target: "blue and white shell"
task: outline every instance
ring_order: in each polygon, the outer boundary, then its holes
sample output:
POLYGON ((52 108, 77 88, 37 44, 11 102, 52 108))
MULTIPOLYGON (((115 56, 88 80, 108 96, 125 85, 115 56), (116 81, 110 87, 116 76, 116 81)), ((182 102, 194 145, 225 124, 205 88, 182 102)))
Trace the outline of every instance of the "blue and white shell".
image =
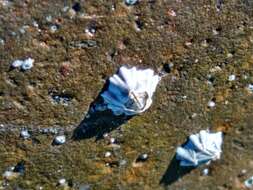
POLYGON ((142 113, 150 107, 152 103, 152 97, 160 80, 160 77, 154 73, 153 69, 145 69, 143 70, 135 68, 137 67, 128 68, 122 65, 116 74, 109 78, 109 84, 108 89, 101 94, 103 98, 105 103, 107 104, 107 108, 111 110, 115 115, 119 115, 123 114, 128 115, 134 115, 142 113))
POLYGON ((190 136, 188 141, 186 145, 183 147, 178 147, 176 153, 176 158, 180 161, 180 165, 183 166, 197 166, 201 164, 208 163, 209 161, 213 161, 219 159, 222 152, 221 148, 223 139, 222 134, 222 132, 212 133, 211 133, 207 130, 201 130, 198 134, 194 134, 190 136))

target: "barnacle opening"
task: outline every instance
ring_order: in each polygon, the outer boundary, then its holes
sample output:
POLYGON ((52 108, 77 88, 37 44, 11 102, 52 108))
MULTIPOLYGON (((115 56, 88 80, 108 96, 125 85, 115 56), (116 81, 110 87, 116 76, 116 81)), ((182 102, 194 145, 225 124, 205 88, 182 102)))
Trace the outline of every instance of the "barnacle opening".
POLYGON ((146 106, 147 105, 147 101, 149 97, 147 92, 146 91, 144 92, 138 92, 130 91, 129 94, 129 98, 127 102, 125 104, 126 108, 134 110, 139 111, 143 110, 146 106))

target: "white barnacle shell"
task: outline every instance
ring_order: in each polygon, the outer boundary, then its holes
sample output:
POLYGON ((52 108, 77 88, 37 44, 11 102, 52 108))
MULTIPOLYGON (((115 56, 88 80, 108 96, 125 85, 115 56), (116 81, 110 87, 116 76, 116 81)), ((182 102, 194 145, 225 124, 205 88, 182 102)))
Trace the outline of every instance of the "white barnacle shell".
POLYGON ((21 69, 25 71, 26 70, 28 70, 32 68, 33 67, 34 59, 30 58, 23 60, 16 60, 10 65, 14 68, 18 68, 21 67, 21 69))
POLYGON ((141 113, 148 109, 152 103, 152 97, 160 78, 158 75, 156 75, 152 69, 145 69, 143 70, 135 68, 137 67, 128 68, 122 65, 116 74, 109 78, 109 84, 108 89, 101 94, 108 108, 113 111, 114 115, 119 115, 123 114, 128 115, 133 115, 141 113))
POLYGON ((28 70, 32 68, 33 67, 34 59, 30 58, 29 58, 25 60, 24 59, 22 66, 21 64, 21 69, 25 71, 26 70, 28 70))
POLYGON ((23 63, 23 61, 21 60, 16 60, 10 65, 14 68, 17 68, 21 66, 23 63))
POLYGON ((183 166, 198 166, 199 164, 208 163, 209 161, 213 161, 219 159, 222 151, 221 149, 222 141, 222 132, 212 133, 211 133, 207 130, 201 130, 198 134, 194 134, 190 136, 188 141, 184 147, 178 147, 176 152, 177 154, 176 156, 179 161, 180 159, 180 165, 183 166))

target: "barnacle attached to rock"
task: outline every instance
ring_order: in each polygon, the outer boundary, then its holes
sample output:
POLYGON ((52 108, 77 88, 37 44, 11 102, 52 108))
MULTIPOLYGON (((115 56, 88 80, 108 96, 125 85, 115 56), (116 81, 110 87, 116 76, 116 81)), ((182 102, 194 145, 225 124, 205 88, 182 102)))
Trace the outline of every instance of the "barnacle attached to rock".
POLYGON ((31 69, 33 67, 34 59, 30 58, 28 58, 24 60, 15 60, 11 65, 11 67, 16 68, 22 67, 20 68, 24 71, 31 69))
POLYGON ((109 78, 109 82, 108 89, 101 94, 107 106, 115 115, 119 115, 123 114, 128 115, 133 115, 141 113, 148 109, 152 103, 152 97, 158 83, 160 79, 160 77, 154 73, 154 71, 150 69, 138 70, 136 67, 128 68, 126 66, 122 66, 116 74, 109 78))
POLYGON ((180 166, 197 166, 201 164, 207 163, 210 161, 220 159, 221 151, 222 153, 221 147, 223 139, 222 138, 222 132, 212 133, 211 133, 207 130, 201 130, 198 134, 194 134, 190 136, 188 141, 185 146, 181 147, 178 147, 176 153, 177 153, 176 158, 181 161, 180 162, 180 166))

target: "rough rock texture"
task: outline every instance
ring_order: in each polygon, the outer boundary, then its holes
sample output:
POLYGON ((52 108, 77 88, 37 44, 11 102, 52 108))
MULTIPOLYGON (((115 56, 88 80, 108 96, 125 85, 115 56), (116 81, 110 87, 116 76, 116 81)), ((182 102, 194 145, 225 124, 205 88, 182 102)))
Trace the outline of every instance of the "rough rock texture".
POLYGON ((16 1, 0 0, 0 158, 0 172, 4 173, 8 167, 15 166, 22 161, 25 167, 24 173, 10 180, 0 178, 0 186, 4 189, 77 189, 82 186, 90 189, 110 190, 119 189, 124 190, 183 189, 220 190, 243 189, 242 182, 253 174, 253 137, 252 133, 253 113, 253 93, 246 87, 253 82, 253 2, 249 0, 231 0, 227 1, 217 0, 140 0, 136 5, 128 6, 121 0, 96 1, 90 0, 84 1, 36 0, 16 1), (154 96, 154 101, 150 109, 142 115, 130 118, 115 118, 108 112, 92 115, 88 125, 99 128, 92 133, 82 138, 72 138, 72 134, 83 120, 91 104, 96 98, 105 84, 105 80, 115 72, 119 66, 125 64, 154 69, 158 72, 172 64, 171 72, 163 78, 154 96), (222 159, 207 166, 185 169, 179 168, 174 158, 176 147, 185 142, 187 136, 207 128, 225 133, 222 159), (33 68, 26 71, 10 68, 11 63, 18 59, 25 59, 29 57, 35 60, 33 68), (67 143, 55 147, 52 142, 56 134, 66 134, 67 143), (18 135, 22 128, 27 128, 32 137, 25 140, 18 135), (135 161, 141 153, 147 153, 150 157, 145 161, 140 163, 135 161), (209 176, 202 176, 202 169, 209 167, 209 176), (57 183, 63 177, 67 182, 63 187, 57 183), (109 145, 109 137, 114 137, 117 144, 109 145), (207 107, 210 100, 215 101, 215 106, 211 108, 207 107), (229 75, 236 75, 235 81, 228 81, 229 75), (109 158, 104 157, 106 151, 113 152, 109 158), (95 139, 109 131, 108 137, 95 139))

